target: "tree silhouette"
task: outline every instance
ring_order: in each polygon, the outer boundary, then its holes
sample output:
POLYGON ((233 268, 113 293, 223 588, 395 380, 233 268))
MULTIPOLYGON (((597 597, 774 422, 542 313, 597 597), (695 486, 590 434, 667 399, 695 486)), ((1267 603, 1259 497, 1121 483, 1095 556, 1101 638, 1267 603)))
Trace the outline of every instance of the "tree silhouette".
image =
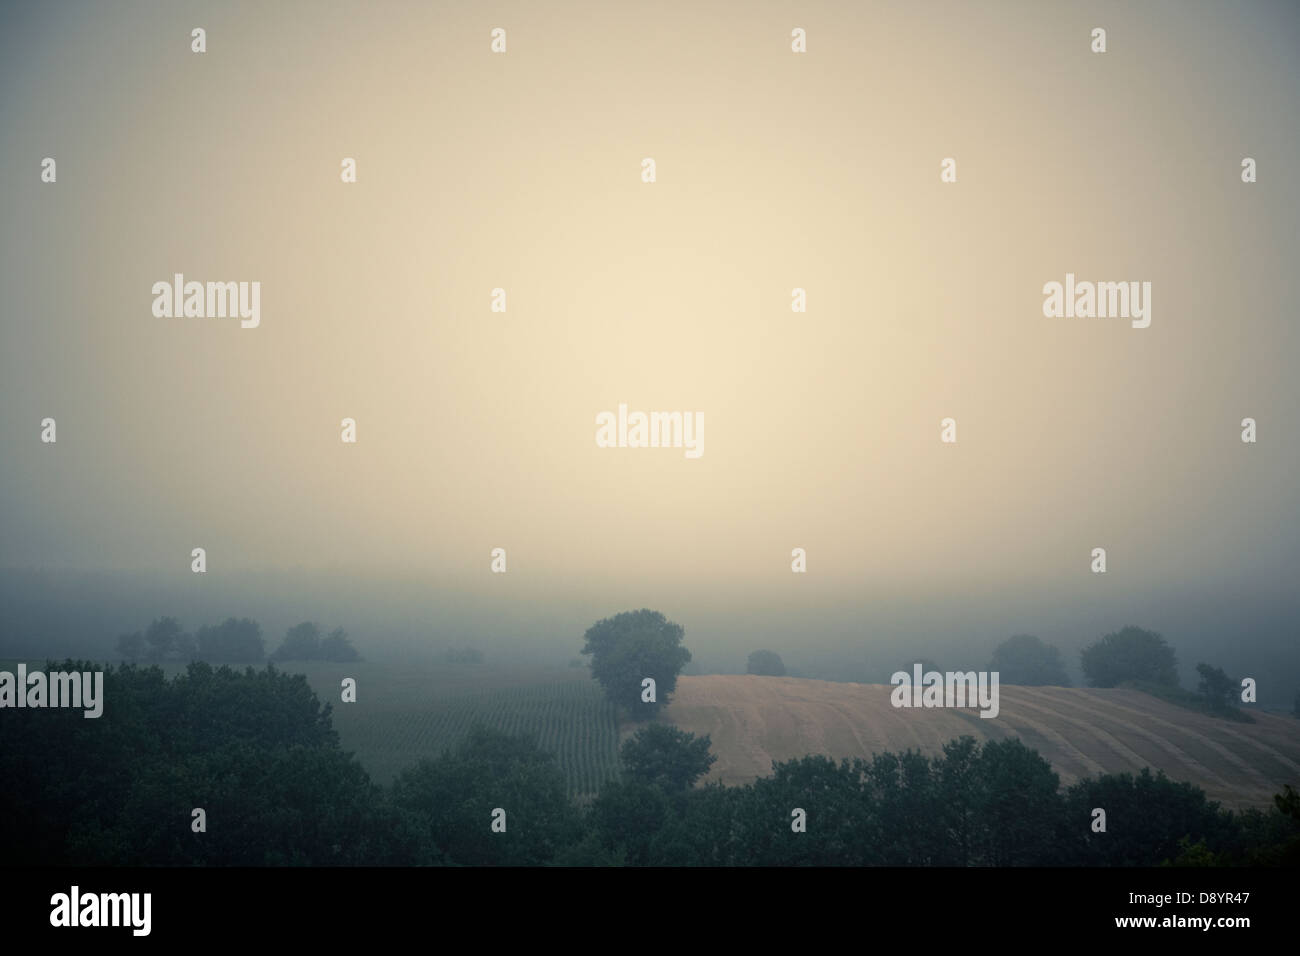
POLYGON ((600 682, 610 700, 625 709, 635 719, 644 720, 654 716, 675 689, 678 675, 691 656, 689 651, 681 646, 685 628, 666 619, 663 614, 647 609, 622 613, 599 621, 587 630, 582 654, 592 656, 592 676, 600 682), (643 700, 644 680, 653 678, 656 695, 653 701, 643 700))

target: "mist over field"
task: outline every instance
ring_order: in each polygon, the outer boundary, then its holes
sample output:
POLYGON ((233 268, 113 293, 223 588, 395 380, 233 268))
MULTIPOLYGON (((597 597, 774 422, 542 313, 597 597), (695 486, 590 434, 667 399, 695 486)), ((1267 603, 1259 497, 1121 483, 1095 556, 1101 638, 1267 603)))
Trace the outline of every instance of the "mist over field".
POLYGON ((157 616, 174 616, 188 629, 236 615, 260 622, 270 652, 288 628, 306 619, 345 627, 365 658, 396 663, 439 658, 447 648, 472 645, 496 663, 563 665, 579 654, 583 632, 596 620, 630 608, 655 607, 684 626, 692 660, 685 673, 744 673, 748 654, 759 647, 779 652, 791 674, 819 679, 878 682, 919 656, 952 670, 984 669, 995 646, 1011 634, 1031 633, 1059 647, 1074 684, 1082 683, 1077 652, 1104 634, 1132 623, 1162 633, 1175 648, 1184 684, 1195 685, 1195 663, 1204 660, 1259 682, 1261 708, 1289 710, 1300 683, 1300 598, 1296 594, 1172 587, 1157 594, 1102 580, 1094 596, 979 592, 906 596, 895 591, 874 594, 867 584, 859 601, 831 600, 821 593, 781 593, 790 572, 780 564, 769 588, 714 596, 707 586, 611 589, 596 595, 542 594, 514 571, 499 578, 500 587, 447 593, 415 578, 296 572, 154 576, 113 572, 7 571, 0 573, 0 657, 113 657, 117 634, 141 629, 157 616))

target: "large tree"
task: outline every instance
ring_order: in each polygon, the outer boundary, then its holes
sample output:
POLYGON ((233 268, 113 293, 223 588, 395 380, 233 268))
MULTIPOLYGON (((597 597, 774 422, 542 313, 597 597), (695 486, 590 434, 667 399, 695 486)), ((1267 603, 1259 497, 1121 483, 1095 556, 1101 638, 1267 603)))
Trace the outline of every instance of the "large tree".
POLYGON ((988 670, 999 673, 1001 684, 1036 686, 1050 685, 1071 686, 1058 648, 1045 643, 1035 636, 1023 634, 1013 636, 1002 642, 994 651, 988 670))
POLYGON ((684 627, 667 620, 663 614, 647 609, 621 613, 599 621, 587 630, 582 654, 592 656, 592 676, 600 682, 611 701, 627 710, 633 718, 643 720, 653 717, 675 689, 678 675, 691 656, 689 651, 680 645, 684 635, 684 627), (654 680, 655 700, 647 701, 643 699, 646 678, 654 680))
POLYGON ((1090 686, 1098 687, 1114 687, 1125 681, 1143 681, 1172 686, 1178 686, 1176 657, 1172 648, 1160 634, 1133 626, 1128 626, 1119 631, 1108 634, 1080 652, 1082 668, 1090 686))

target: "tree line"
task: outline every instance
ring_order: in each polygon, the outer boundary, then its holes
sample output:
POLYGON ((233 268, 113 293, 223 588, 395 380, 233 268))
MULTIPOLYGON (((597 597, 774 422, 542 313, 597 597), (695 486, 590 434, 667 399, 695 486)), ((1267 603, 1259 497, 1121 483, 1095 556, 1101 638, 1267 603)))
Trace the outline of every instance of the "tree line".
POLYGON ((185 631, 175 617, 155 618, 144 630, 119 635, 115 646, 122 659, 127 662, 204 661, 211 663, 258 663, 264 661, 306 661, 353 662, 361 659, 343 628, 336 628, 325 636, 315 622, 303 622, 288 629, 279 647, 267 659, 261 626, 253 619, 230 617, 218 624, 201 626, 193 633, 185 631))
MULTIPOLYGON (((1194 692, 1181 688, 1175 651, 1166 639, 1158 633, 1130 625, 1097 640, 1081 651, 1080 661, 1087 685, 1099 688, 1132 687, 1188 707, 1222 717, 1249 722, 1254 720, 1240 710, 1242 684, 1221 668, 1202 661, 1197 664, 1198 683, 1194 692)), ((1060 650, 1033 635, 1021 634, 1010 637, 996 646, 986 670, 998 673, 1001 684, 1029 686, 1072 686, 1060 650)), ((780 655, 764 648, 750 653, 745 673, 763 676, 784 676, 787 672, 780 655)), ((914 664, 921 663, 923 671, 943 671, 932 659, 922 657, 910 660, 900 669, 910 673, 914 664)), ((1293 710, 1300 715, 1300 695, 1293 710)))

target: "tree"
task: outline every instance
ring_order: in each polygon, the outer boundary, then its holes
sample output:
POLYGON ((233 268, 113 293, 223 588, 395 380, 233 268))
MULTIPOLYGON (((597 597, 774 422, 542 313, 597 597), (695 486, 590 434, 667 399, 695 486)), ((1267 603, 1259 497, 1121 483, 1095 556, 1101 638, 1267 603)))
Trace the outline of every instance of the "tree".
POLYGON ((321 638, 319 625, 312 622, 302 622, 288 630, 281 645, 270 657, 273 662, 290 660, 305 661, 317 660, 333 662, 353 662, 361 659, 342 628, 337 628, 325 637, 321 638))
POLYGON ((647 609, 622 613, 599 621, 587 630, 582 654, 592 656, 592 676, 600 682, 610 700, 640 720, 652 718, 675 690, 678 674, 692 656, 681 644, 685 628, 666 619, 663 614, 647 609), (643 702, 643 681, 649 677, 655 682, 656 700, 643 702))
POLYGON ((320 642, 320 659, 332 662, 352 662, 360 660, 360 656, 352 645, 345 631, 341 628, 336 628, 320 642))
POLYGON ((597 836, 599 845, 606 855, 617 856, 630 865, 640 866, 649 864, 651 847, 655 838, 674 817, 670 799, 660 788, 636 781, 613 780, 603 785, 588 812, 586 824, 597 836))
POLYGON ((717 758, 708 751, 712 740, 708 735, 698 738, 694 735, 667 724, 653 723, 639 730, 621 746, 620 757, 629 779, 659 787, 669 793, 681 792, 689 789, 698 779, 706 774, 717 758))
POLYGON ((1055 833, 1065 805, 1059 791, 1059 778, 1048 761, 1016 737, 998 741, 988 740, 983 743, 978 766, 982 787, 978 815, 982 823, 981 844, 982 863, 1001 867, 1019 865, 1044 866, 1056 862, 1055 833))
POLYGON ((1023 634, 1010 637, 997 646, 993 654, 988 670, 999 673, 1001 684, 1033 686, 1071 686, 1058 648, 1045 643, 1035 636, 1023 634))
POLYGON ((237 619, 232 617, 215 626, 203 625, 197 632, 197 654, 200 659, 212 662, 240 662, 261 661, 264 656, 264 643, 259 625, 249 618, 237 619))
POLYGON ((1098 687, 1114 687, 1125 681, 1143 681, 1172 686, 1178 686, 1176 657, 1173 649, 1160 634, 1133 626, 1128 626, 1119 631, 1108 634, 1080 652, 1082 668, 1090 686, 1098 687))
POLYGON ((162 617, 151 621, 144 634, 144 640, 148 659, 152 661, 166 660, 174 655, 182 630, 176 619, 171 617, 162 617))
POLYGON ((1221 813, 1218 804, 1209 800, 1204 792, 1190 783, 1171 781, 1162 771, 1153 776, 1146 767, 1136 776, 1126 773, 1081 778, 1063 794, 1066 811, 1062 832, 1063 856, 1057 861, 1065 865, 1150 866, 1177 859, 1185 851, 1179 840, 1186 837, 1190 846, 1203 841, 1210 849, 1230 843, 1238 826, 1232 814, 1221 813), (1094 807, 1105 810, 1107 830, 1103 833, 1091 831, 1094 807))
POLYGON ((1221 669, 1205 663, 1198 663, 1196 668, 1199 674, 1198 693, 1204 698, 1209 709, 1216 712, 1223 712, 1235 706, 1238 684, 1221 669))
POLYGON ((393 804, 413 818, 419 830, 453 863, 472 865, 538 865, 551 862, 560 850, 578 841, 582 835, 577 814, 567 795, 565 779, 552 754, 539 749, 532 737, 510 735, 476 724, 457 748, 436 759, 426 759, 398 776, 392 787, 393 804), (499 818, 506 830, 494 831, 493 824, 499 818))
POLYGON ((117 640, 118 651, 124 660, 135 662, 144 654, 145 648, 144 634, 137 632, 121 634, 117 640))
POLYGON ((886 752, 873 754, 869 761, 859 758, 854 764, 864 783, 864 789, 874 813, 879 841, 880 862, 886 865, 927 865, 939 862, 947 851, 946 842, 935 825, 941 810, 937 774, 931 759, 919 751, 909 749, 901 753, 886 752))
POLYGON ((741 810, 740 803, 744 798, 744 790, 717 782, 690 789, 679 797, 677 814, 656 835, 648 852, 653 866, 711 866, 732 865, 749 847, 739 848, 735 845, 739 834, 734 822, 741 810))
POLYGON ((979 811, 986 797, 987 782, 981 774, 978 759, 980 746, 973 736, 965 735, 943 745, 943 758, 934 758, 939 811, 934 821, 938 827, 945 853, 937 862, 942 865, 968 866, 975 862, 981 820, 979 811))
POLYGON ((331 725, 329 704, 322 705, 303 676, 248 669, 242 673, 197 662, 169 681, 158 667, 106 667, 88 662, 47 662, 47 671, 102 670, 106 721, 85 720, 79 709, 51 708, 31 711, 32 720, 0 722, 0 842, 9 865, 135 866, 329 865, 389 862, 402 865, 437 861, 433 854, 414 854, 421 832, 391 806, 352 754, 342 751, 331 725), (190 830, 191 810, 197 805, 207 810, 209 830, 201 835, 190 830))
POLYGON ((855 866, 878 862, 874 857, 881 843, 873 830, 870 804, 862 798, 859 770, 847 760, 838 761, 823 755, 808 755, 801 758, 773 764, 771 776, 760 778, 743 790, 730 825, 740 857, 736 863, 753 866, 855 866), (797 821, 804 829, 795 830, 797 821))
POLYGON ((750 653, 747 664, 747 673, 756 675, 771 676, 784 676, 786 672, 783 662, 779 655, 767 650, 758 650, 750 653))
POLYGON ((320 658, 321 640, 318 625, 312 622, 303 622, 287 630, 280 647, 270 656, 270 660, 275 661, 297 660, 301 661, 314 660, 320 658))

